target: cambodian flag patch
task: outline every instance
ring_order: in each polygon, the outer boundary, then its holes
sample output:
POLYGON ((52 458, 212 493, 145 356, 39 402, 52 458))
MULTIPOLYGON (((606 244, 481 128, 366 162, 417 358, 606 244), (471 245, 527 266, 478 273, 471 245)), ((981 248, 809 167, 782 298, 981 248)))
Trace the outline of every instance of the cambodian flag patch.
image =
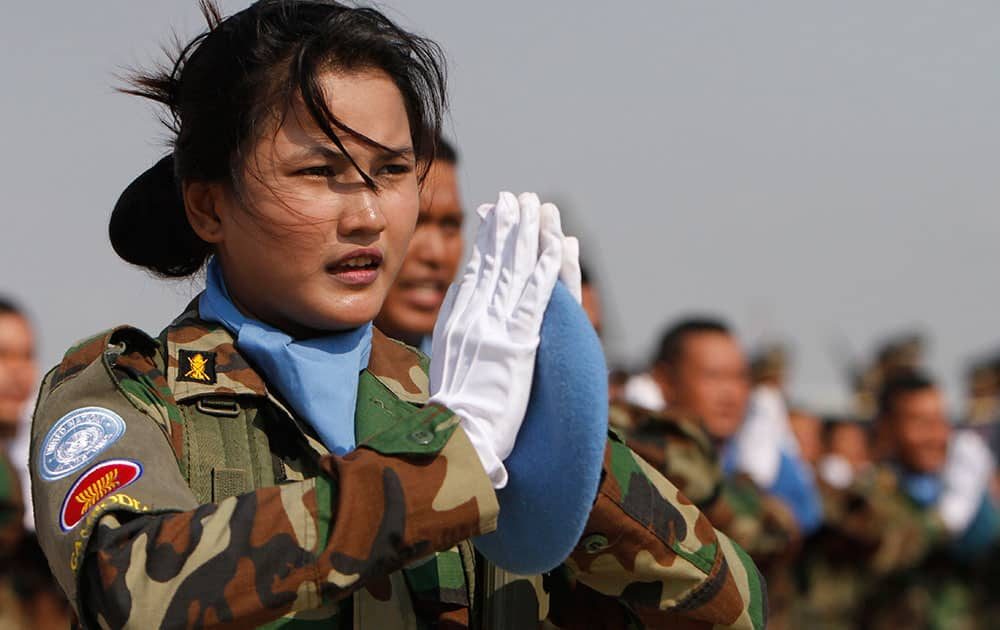
POLYGON ((141 477, 143 472, 141 464, 132 460, 116 459, 102 462, 92 467, 77 480, 70 489, 65 498, 60 513, 60 524, 63 531, 68 531, 74 527, 102 500, 111 494, 129 485, 141 477))
POLYGON ((87 407, 72 411, 59 419, 46 435, 42 443, 40 454, 40 473, 43 479, 51 481, 63 478, 82 468, 93 460, 104 450, 119 439, 125 433, 126 427, 124 420, 116 413, 108 409, 100 407, 87 407))

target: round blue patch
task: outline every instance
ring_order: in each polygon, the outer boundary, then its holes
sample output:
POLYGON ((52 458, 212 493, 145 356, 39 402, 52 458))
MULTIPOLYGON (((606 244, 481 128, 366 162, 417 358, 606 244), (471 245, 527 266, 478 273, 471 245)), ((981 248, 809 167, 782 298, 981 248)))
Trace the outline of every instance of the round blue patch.
POLYGON ((66 477, 89 463, 100 453, 120 438, 126 430, 125 422, 119 415, 110 410, 99 407, 87 407, 72 411, 61 418, 47 433, 42 443, 40 455, 40 473, 43 479, 51 481, 66 477))

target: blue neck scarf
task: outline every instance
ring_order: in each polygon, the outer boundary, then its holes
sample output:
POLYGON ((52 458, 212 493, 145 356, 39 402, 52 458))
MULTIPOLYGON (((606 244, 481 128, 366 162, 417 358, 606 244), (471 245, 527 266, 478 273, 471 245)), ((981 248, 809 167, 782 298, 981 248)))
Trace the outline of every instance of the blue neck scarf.
POLYGON ((371 351, 372 323, 355 329, 306 340, 296 340, 278 329, 243 315, 231 301, 217 260, 213 257, 208 266, 206 288, 199 301, 200 316, 204 319, 219 322, 236 337, 236 345, 262 372, 267 383, 274 386, 298 416, 304 419, 316 432, 325 446, 333 453, 342 455, 355 449, 354 421, 360 372, 368 366, 371 351))
POLYGON ((921 473, 910 471, 899 465, 901 487, 908 496, 921 507, 926 507, 936 504, 943 492, 943 484, 938 474, 921 473))

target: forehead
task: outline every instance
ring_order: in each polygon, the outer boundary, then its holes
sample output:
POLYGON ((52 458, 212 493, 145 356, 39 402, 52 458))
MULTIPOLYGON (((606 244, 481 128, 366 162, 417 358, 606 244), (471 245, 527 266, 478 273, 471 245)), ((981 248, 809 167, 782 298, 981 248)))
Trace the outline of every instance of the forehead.
POLYGON ((685 335, 682 341, 682 360, 691 360, 701 362, 713 362, 744 363, 742 348, 732 335, 725 333, 713 331, 693 332, 685 335))
POLYGON ((25 348, 30 349, 33 343, 33 334, 29 323, 23 316, 12 313, 4 313, 0 315, 0 347, 9 349, 18 348, 25 348))
POLYGON ((894 407, 897 412, 904 414, 938 413, 944 409, 944 398, 942 393, 937 387, 930 387, 922 389, 906 392, 901 392, 896 398, 894 407))
MULTIPOLYGON (((321 73, 318 79, 327 107, 341 124, 383 145, 394 148, 412 147, 410 121, 402 95, 397 86, 385 72, 377 69, 367 69, 354 71, 329 70, 321 73)), ((283 117, 273 139, 278 149, 317 145, 330 145, 330 141, 317 124, 300 94, 283 117)), ((340 139, 352 154, 356 151, 375 151, 373 147, 348 133, 335 128, 340 139)))
POLYGON ((455 165, 451 163, 442 161, 434 161, 431 166, 421 186, 421 210, 432 215, 438 215, 461 214, 462 210, 455 165))

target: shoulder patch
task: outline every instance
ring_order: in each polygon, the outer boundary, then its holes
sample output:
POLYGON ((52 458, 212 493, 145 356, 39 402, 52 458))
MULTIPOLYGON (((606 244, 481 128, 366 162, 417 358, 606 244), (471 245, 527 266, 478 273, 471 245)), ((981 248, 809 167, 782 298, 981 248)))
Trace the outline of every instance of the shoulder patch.
POLYGON ((108 495, 129 485, 140 478, 143 472, 142 466, 137 461, 122 459, 115 459, 102 462, 94 466, 85 473, 72 485, 63 502, 60 512, 60 525, 63 531, 69 531, 79 523, 89 511, 108 495))
POLYGON ((69 475, 83 467, 122 436, 126 429, 125 421, 116 413, 103 407, 86 407, 72 411, 60 418, 48 432, 42 442, 39 467, 42 478, 49 481, 60 479, 69 475))
POLYGON ((180 349, 178 358, 180 363, 177 377, 177 381, 187 381, 208 384, 215 384, 217 380, 216 365, 216 352, 195 351, 180 349))

